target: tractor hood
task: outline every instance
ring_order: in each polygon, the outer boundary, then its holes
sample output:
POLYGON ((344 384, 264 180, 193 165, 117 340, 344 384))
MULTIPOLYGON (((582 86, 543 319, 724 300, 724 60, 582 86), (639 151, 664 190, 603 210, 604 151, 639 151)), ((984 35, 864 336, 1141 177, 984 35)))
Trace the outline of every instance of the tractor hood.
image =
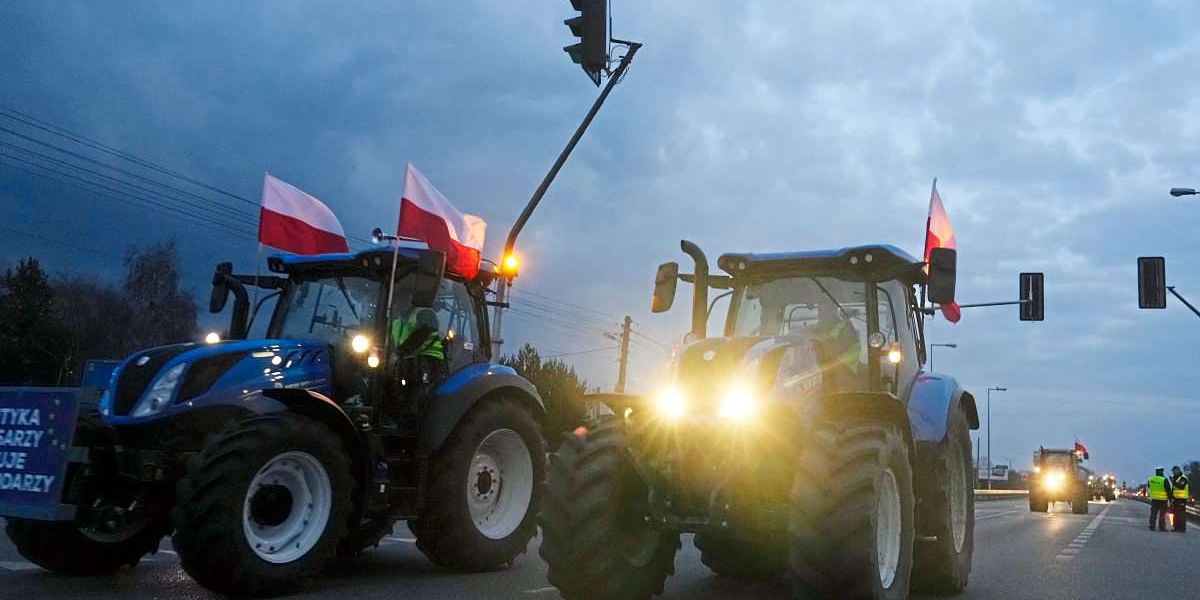
POLYGON ((689 405, 701 411, 716 410, 725 394, 734 386, 749 386, 757 397, 785 398, 798 401, 818 392, 822 382, 820 364, 811 339, 805 335, 709 338, 692 343, 681 350, 676 365, 676 381, 691 400, 689 405))
POLYGON ((189 343, 161 346, 133 354, 114 370, 107 389, 101 399, 101 413, 110 423, 121 424, 161 418, 183 409, 200 406, 237 404, 241 399, 271 388, 302 388, 328 395, 331 388, 330 345, 322 340, 266 339, 262 340, 237 340, 208 344, 189 343))

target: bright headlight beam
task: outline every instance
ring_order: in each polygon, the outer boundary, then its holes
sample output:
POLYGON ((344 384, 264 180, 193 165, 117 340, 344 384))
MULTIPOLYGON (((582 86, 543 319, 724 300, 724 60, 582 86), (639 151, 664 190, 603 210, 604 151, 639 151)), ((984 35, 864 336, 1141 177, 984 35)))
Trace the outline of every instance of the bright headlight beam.
POLYGON ((686 411, 686 401, 683 392, 677 387, 671 386, 665 388, 658 393, 656 399, 656 405, 658 413, 663 417, 672 420, 682 417, 686 411))
POLYGON ((354 352, 360 354, 364 353, 370 348, 370 341, 368 337, 361 334, 356 334, 351 341, 351 347, 354 352))
POLYGON ((758 405, 752 389, 744 385, 733 385, 726 393, 719 408, 719 417, 733 421, 744 422, 754 417, 757 413, 758 405))

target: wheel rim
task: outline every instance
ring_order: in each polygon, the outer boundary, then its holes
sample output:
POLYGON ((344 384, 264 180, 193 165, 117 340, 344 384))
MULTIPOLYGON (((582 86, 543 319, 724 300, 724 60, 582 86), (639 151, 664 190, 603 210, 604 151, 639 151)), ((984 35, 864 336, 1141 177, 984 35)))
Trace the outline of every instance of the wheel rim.
POLYGON ((966 483, 965 462, 960 452, 952 450, 950 457, 948 491, 950 495, 949 501, 951 534, 953 546, 955 553, 961 552, 965 541, 967 524, 966 483))
POLYGON ((471 518, 480 534, 489 539, 503 539, 516 531, 527 515, 533 491, 533 467, 531 454, 527 445, 518 433, 510 429, 499 429, 488 434, 477 447, 467 474, 466 488, 467 502, 471 518))
POLYGON ((277 564, 290 563, 304 556, 318 543, 327 526, 333 503, 332 483, 325 469, 316 458, 306 452, 290 451, 278 455, 265 463, 250 482, 243 504, 243 530, 248 544, 258 557, 268 562, 277 564))
POLYGON ((877 505, 877 559, 880 581, 885 589, 890 587, 895 579, 899 564, 901 545, 901 502, 899 488, 894 472, 889 468, 884 471, 879 488, 879 497, 877 505))

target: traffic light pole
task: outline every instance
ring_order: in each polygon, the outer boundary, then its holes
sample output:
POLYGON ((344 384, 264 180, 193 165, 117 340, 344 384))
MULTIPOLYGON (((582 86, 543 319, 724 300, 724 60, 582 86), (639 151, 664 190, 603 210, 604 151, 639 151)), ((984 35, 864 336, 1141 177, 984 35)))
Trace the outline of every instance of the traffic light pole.
MULTIPOLYGON (((616 68, 610 75, 607 83, 562 151, 514 223, 508 234, 501 259, 512 255, 518 236, 579 141, 615 86, 621 79, 642 43, 613 39, 614 43, 627 45, 627 51, 616 68)), ((492 324, 493 359, 498 359, 502 350, 503 339, 501 334, 503 310, 509 302, 509 289, 511 282, 510 276, 502 276, 498 285, 492 324)))
POLYGON ((1176 291, 1174 286, 1167 286, 1166 289, 1186 306, 1195 314, 1200 318, 1200 311, 1180 294, 1176 291))

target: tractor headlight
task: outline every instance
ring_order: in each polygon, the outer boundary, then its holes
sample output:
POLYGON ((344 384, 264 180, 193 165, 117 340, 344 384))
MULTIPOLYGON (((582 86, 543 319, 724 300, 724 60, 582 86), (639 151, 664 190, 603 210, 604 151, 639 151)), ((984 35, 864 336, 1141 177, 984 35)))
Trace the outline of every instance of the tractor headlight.
POLYGON ((655 405, 659 416, 667 420, 676 420, 683 416, 686 411, 686 400, 683 391, 675 385, 671 385, 660 390, 655 398, 655 405))
POLYGON ((1054 471, 1046 475, 1043 482, 1045 487, 1049 490, 1055 491, 1061 488, 1064 482, 1065 478, 1061 471, 1054 471))
POLYGON ((756 416, 759 408, 757 399, 752 387, 744 384, 733 384, 726 392, 720 405, 718 414, 722 418, 737 422, 747 422, 756 416))
POLYGON ((167 406, 177 390, 182 380, 182 376, 187 366, 186 362, 175 366, 158 376, 150 388, 134 408, 131 415, 135 417, 142 417, 151 415, 161 412, 167 406))
POLYGON ((351 348, 355 353, 360 354, 366 353, 371 348, 371 341, 366 335, 358 334, 353 336, 351 343, 351 348))

